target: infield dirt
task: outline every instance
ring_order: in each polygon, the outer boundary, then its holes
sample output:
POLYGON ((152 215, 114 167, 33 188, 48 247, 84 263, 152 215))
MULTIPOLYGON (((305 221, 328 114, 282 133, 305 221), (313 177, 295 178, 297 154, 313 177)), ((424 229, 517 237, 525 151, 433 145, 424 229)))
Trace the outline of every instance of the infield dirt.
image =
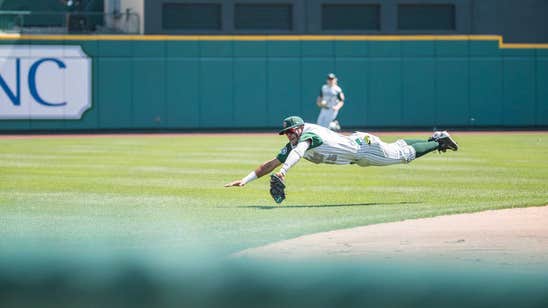
POLYGON ((432 260, 496 265, 501 266, 519 266, 524 269, 548 265, 548 206, 519 208, 486 211, 477 213, 452 215, 379 224, 307 235, 239 252, 236 256, 259 258, 299 260, 304 259, 344 258, 349 259, 379 259, 432 260))

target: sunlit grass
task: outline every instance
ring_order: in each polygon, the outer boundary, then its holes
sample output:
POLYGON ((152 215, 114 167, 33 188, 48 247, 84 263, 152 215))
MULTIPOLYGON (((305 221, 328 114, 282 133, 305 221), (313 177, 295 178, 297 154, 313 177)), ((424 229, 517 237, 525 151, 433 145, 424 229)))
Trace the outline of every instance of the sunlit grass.
MULTIPOLYGON (((543 205, 548 203, 548 133, 511 134, 455 135, 462 147, 460 151, 443 154, 432 153, 407 165, 362 168, 355 166, 316 165, 303 161, 290 171, 287 178, 287 201, 277 206, 268 195, 268 180, 260 179, 243 188, 223 188, 224 183, 243 177, 260 163, 273 157, 287 141, 278 135, 223 136, 168 136, 148 137, 136 136, 49 138, 0 140, 0 243, 7 245, 20 241, 36 243, 55 242, 60 248, 75 247, 101 242, 115 249, 146 249, 157 246, 183 250, 191 243, 202 243, 228 253, 241 249, 314 232, 406 219, 501 208, 543 205)), ((385 141, 396 140, 395 136, 385 136, 385 141)))

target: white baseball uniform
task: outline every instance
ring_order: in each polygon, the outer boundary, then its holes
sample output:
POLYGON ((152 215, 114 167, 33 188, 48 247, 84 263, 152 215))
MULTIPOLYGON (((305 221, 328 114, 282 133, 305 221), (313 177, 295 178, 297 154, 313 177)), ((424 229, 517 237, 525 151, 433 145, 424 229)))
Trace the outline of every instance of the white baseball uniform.
MULTIPOLYGON (((408 163, 415 159, 416 153, 414 148, 401 139, 393 143, 384 143, 379 137, 363 132, 357 132, 349 136, 344 136, 318 125, 305 123, 303 131, 298 144, 309 140, 310 144, 302 157, 314 163, 339 164, 356 164, 360 166, 382 166, 396 164, 408 163)), ((290 153, 295 147, 289 142, 280 152, 277 157, 280 162, 285 163, 290 153)))
POLYGON ((321 108, 321 110, 317 120, 317 124, 324 127, 328 127, 330 122, 336 119, 338 111, 333 110, 333 107, 338 104, 339 101, 342 94, 342 89, 337 85, 330 86, 326 84, 321 87, 320 97, 327 103, 327 108, 321 108))

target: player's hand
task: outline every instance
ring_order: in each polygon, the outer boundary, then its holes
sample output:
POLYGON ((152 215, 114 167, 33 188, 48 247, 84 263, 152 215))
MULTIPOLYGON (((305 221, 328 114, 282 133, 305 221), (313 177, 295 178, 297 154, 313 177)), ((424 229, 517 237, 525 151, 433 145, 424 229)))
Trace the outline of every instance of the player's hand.
POLYGON ((231 182, 224 185, 224 187, 234 187, 232 186, 242 187, 246 185, 241 181, 243 180, 237 180, 232 182, 231 182))
POLYGON ((276 176, 277 176, 283 181, 285 181, 285 177, 282 173, 278 172, 277 174, 276 172, 276 176))
POLYGON ((341 107, 340 107, 337 105, 336 105, 331 108, 335 111, 339 111, 341 107))

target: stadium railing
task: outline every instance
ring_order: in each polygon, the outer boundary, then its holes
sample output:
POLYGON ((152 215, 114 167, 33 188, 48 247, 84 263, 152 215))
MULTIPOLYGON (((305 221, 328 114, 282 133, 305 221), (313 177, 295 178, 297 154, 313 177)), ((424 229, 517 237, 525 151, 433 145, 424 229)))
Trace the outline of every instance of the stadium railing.
POLYGON ((136 34, 140 33, 140 19, 138 14, 133 12, 106 13, 96 12, 45 12, 17 11, 0 11, 0 33, 43 34, 136 34))

